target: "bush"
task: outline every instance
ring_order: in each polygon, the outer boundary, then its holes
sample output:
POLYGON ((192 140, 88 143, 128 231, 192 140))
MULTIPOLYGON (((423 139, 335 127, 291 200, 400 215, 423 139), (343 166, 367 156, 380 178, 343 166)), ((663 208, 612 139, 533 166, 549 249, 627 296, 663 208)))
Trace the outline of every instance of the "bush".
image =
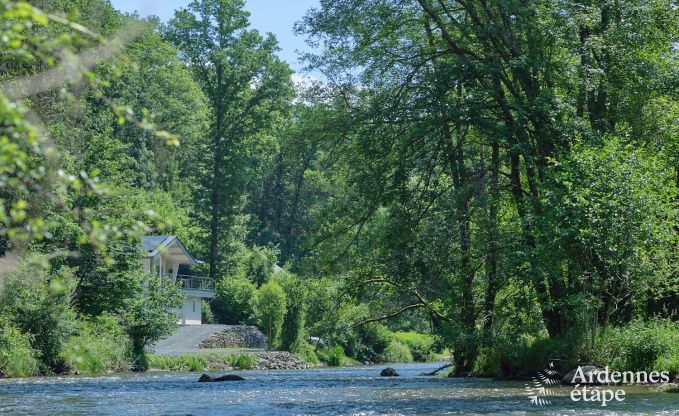
POLYGON ((384 351, 381 357, 383 362, 392 363, 408 363, 413 361, 413 356, 409 348, 406 344, 394 340, 390 342, 384 351))
POLYGON ((274 271, 274 266, 278 252, 272 248, 255 246, 247 251, 242 262, 243 271, 246 277, 251 281, 255 283, 258 288, 268 282, 274 271))
POLYGON ((6 278, 2 295, 0 299, 0 312, 22 332, 29 335, 31 345, 40 361, 41 372, 63 372, 64 364, 60 354, 68 337, 73 333, 77 325, 76 316, 70 305, 75 284, 71 269, 64 268, 57 272, 48 272, 49 268, 40 257, 35 257, 20 263, 16 270, 6 278))
POLYGON ((196 354, 190 354, 188 355, 167 356, 149 355, 148 359, 149 368, 161 370, 180 371, 203 371, 208 367, 209 363, 208 357, 206 355, 196 354))
POLYGON ((201 301, 201 322, 204 324, 214 324, 215 322, 214 316, 209 303, 205 301, 201 301))
POLYGON ((38 361, 35 356, 35 352, 32 348, 29 336, 20 332, 16 327, 12 326, 6 322, 0 322, 0 377, 25 377, 33 375, 38 371, 38 361))
POLYGON ((623 327, 615 327, 609 328, 598 337, 595 347, 593 359, 596 364, 607 365, 619 371, 647 371, 662 370, 671 371, 675 374, 679 373, 679 324, 668 320, 653 320, 647 321, 635 320, 623 327))
POLYGON ((319 360, 314 350, 313 346, 304 340, 300 340, 291 346, 290 350, 295 356, 301 360, 314 365, 318 364, 319 360))
POLYGON ((82 322, 78 335, 71 337, 65 345, 65 349, 61 354, 69 368, 84 374, 92 375, 99 374, 109 371, 122 371, 132 368, 127 356, 128 346, 128 339, 123 328, 115 316, 107 315, 102 315, 93 322, 82 322))
POLYGON ((285 293, 279 284, 274 281, 272 281, 263 285, 260 289, 257 296, 257 306, 256 310, 259 326, 266 332, 268 343, 268 349, 274 349, 279 347, 281 343, 281 336, 283 324, 287 310, 287 302, 285 293))
POLYGON ((120 311, 122 322, 130 339, 129 353, 132 359, 133 371, 143 371, 149 367, 145 350, 147 346, 169 335, 176 329, 177 315, 175 311, 181 304, 182 295, 177 286, 169 284, 161 285, 156 277, 139 272, 138 274, 130 274, 129 278, 134 279, 138 282, 147 282, 144 290, 139 289, 134 298, 127 301, 125 309, 120 311))
POLYGON ((249 354, 231 354, 227 355, 227 361, 229 365, 235 369, 247 370, 255 368, 257 363, 257 358, 253 354, 249 354))
POLYGON ((255 368, 257 363, 257 358, 252 354, 189 354, 170 356, 149 355, 148 360, 150 368, 159 370, 182 371, 189 371, 196 372, 209 370, 212 363, 216 363, 215 369, 223 368, 223 364, 227 364, 234 369, 247 370, 255 368))
POLYGON ((350 355, 362 362, 369 361, 381 361, 381 357, 393 338, 393 334, 382 324, 373 322, 360 326, 357 331, 358 339, 350 348, 350 355))
POLYGON ((230 324, 240 324, 247 323, 253 315, 253 306, 256 296, 256 288, 255 284, 245 278, 224 278, 217 282, 215 289, 215 297, 211 306, 216 318, 219 323, 230 324))
POLYGON ((317 355, 320 361, 324 362, 326 365, 338 367, 343 365, 346 361, 346 357, 343 348, 339 345, 335 345, 334 347, 322 348, 317 351, 317 355))
POLYGON ((534 337, 526 335, 517 337, 497 339, 492 347, 480 348, 472 373, 481 376, 501 376, 505 377, 522 376, 532 377, 549 366, 550 360, 559 359, 556 363, 559 371, 566 372, 574 368, 580 357, 582 341, 580 337, 576 335, 565 336, 560 338, 534 337))
POLYGON ((290 351, 293 345, 300 342, 303 338, 307 309, 307 291, 303 281, 287 271, 282 271, 276 274, 275 281, 280 284, 285 293, 287 309, 282 329, 281 340, 281 348, 290 351))
POLYGON ((434 338, 428 335, 415 332, 397 332, 393 334, 393 339, 408 346, 412 354, 414 361, 423 362, 429 361, 433 357, 435 352, 433 347, 435 342, 434 338))

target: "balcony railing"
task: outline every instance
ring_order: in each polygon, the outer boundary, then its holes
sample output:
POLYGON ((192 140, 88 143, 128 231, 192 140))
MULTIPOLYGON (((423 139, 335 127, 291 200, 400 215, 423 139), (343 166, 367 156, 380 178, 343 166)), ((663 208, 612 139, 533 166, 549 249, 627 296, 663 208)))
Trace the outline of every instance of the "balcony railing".
MULTIPOLYGON (((177 274, 176 279, 182 289, 192 290, 213 291, 214 289, 214 279, 206 277, 194 276, 189 275, 177 274)), ((165 276, 172 277, 172 274, 165 274, 165 276)))

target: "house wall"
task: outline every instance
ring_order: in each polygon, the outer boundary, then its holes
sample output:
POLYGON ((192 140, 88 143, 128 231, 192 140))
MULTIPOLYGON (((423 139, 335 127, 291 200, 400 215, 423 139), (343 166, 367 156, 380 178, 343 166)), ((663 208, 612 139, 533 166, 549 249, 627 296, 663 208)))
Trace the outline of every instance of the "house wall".
POLYGON ((178 324, 185 325, 201 325, 201 299, 197 297, 185 297, 182 306, 178 312, 180 316, 178 324))

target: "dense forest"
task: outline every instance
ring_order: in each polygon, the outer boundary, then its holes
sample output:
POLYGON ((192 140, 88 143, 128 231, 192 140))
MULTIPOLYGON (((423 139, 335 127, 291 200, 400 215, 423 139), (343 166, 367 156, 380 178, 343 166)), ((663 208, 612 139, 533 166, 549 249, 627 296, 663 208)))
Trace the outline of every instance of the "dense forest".
POLYGON ((204 322, 259 325, 269 336, 269 348, 288 350, 312 363, 381 362, 436 359, 443 353, 451 357, 452 375, 516 376, 535 373, 557 358, 565 366, 584 361, 626 370, 663 370, 679 376, 679 269, 679 9, 674 1, 582 0, 553 1, 417 0, 323 0, 297 23, 294 30, 320 52, 302 57, 309 69, 324 75, 320 81, 295 85, 289 65, 279 58, 276 37, 251 29, 244 0, 194 0, 167 22, 117 12, 107 0, 37 0, 29 2, 0 1, 0 376, 147 369, 146 349, 174 329, 178 288, 156 284, 141 272, 140 238, 149 234, 176 235, 205 262, 192 271, 216 280, 216 298, 203 304, 204 322))

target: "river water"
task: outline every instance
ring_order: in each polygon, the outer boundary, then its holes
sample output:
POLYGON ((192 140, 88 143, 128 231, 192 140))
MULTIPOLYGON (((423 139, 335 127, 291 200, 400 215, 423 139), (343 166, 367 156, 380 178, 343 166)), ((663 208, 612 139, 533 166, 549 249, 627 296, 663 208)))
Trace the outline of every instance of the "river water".
POLYGON ((545 415, 635 415, 640 414, 679 415, 679 394, 656 393, 648 388, 625 388, 627 394, 623 402, 613 402, 604 407, 597 403, 572 402, 567 388, 552 389, 553 396, 548 397, 550 404, 542 406, 532 405, 522 382, 501 382, 484 379, 453 379, 419 376, 421 372, 435 369, 439 363, 393 365, 402 377, 384 378, 377 376, 382 367, 371 366, 340 368, 320 368, 298 371, 247 371, 235 372, 247 378, 242 382, 197 383, 198 373, 154 372, 97 377, 64 377, 0 380, 0 414, 5 415, 332 415, 434 415, 450 414, 545 415))

